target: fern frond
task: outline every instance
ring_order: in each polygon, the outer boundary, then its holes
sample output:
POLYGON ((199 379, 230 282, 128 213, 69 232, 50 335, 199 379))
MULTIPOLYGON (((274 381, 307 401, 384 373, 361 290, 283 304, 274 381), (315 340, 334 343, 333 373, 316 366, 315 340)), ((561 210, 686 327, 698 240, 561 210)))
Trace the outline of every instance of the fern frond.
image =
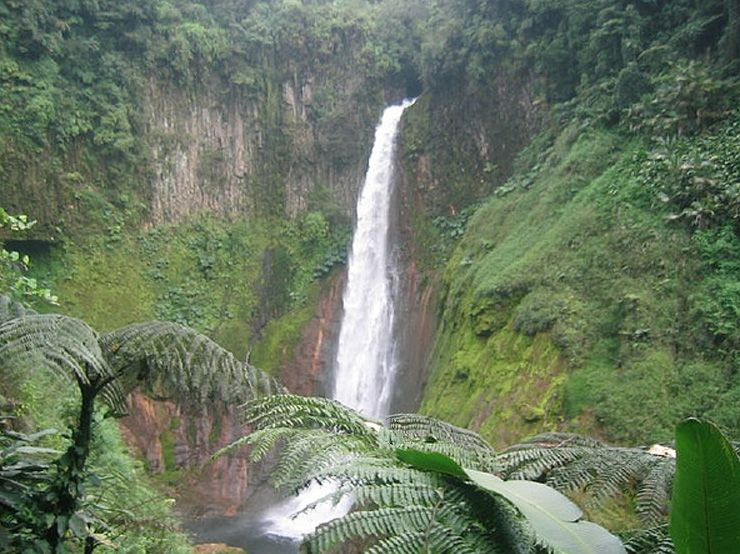
POLYGON ((675 474, 675 459, 665 459, 655 463, 639 485, 636 496, 636 512, 644 524, 656 526, 665 521, 668 513, 667 508, 670 502, 673 481, 675 474))
POLYGON ((307 545, 310 552, 326 552, 340 544, 356 539, 371 537, 381 537, 394 536, 424 531, 428 528, 434 517, 434 508, 425 506, 407 506, 405 507, 391 507, 374 510, 353 512, 344 517, 319 526, 315 532, 307 538, 307 545))
POLYGON ((389 537, 378 542, 366 551, 366 554, 417 554, 421 552, 432 552, 442 554, 485 554, 496 551, 492 549, 481 549, 476 546, 472 546, 452 530, 437 523, 433 523, 424 532, 412 533, 407 533, 403 535, 389 537))
POLYGON ((429 551, 429 532, 415 532, 391 536, 379 541, 374 545, 365 551, 365 554, 418 554, 421 552, 429 551))
POLYGON ((190 328, 171 322, 152 321, 128 326, 102 336, 100 342, 104 356, 114 370, 128 385, 129 389, 138 384, 142 384, 149 390, 185 401, 197 402, 222 401, 228 404, 241 404, 258 396, 284 392, 284 388, 260 370, 238 360, 229 352, 207 337, 190 328))
POLYGON ((488 452, 481 450, 470 450, 463 446, 444 442, 408 441, 401 441, 395 440, 396 448, 409 448, 431 453, 435 453, 442 454, 451 458, 461 466, 471 469, 493 473, 497 471, 500 467, 497 459, 492 450, 488 452))
POLYGON ((247 403, 244 408, 245 422, 257 428, 280 427, 289 427, 309 429, 322 429, 335 433, 352 435, 358 438, 366 439, 369 444, 377 445, 377 434, 374 428, 375 423, 336 401, 324 398, 306 397, 295 395, 288 394, 277 396, 269 396, 247 403))
MULTIPOLYGON (((358 485, 351 487, 351 493, 358 506, 393 507, 412 505, 434 506, 443 496, 443 492, 440 488, 420 483, 393 483, 377 484, 372 483, 358 485)), ((342 493, 347 494, 348 490, 342 493)))
POLYGON ((124 394, 118 383, 114 381, 115 374, 105 359, 99 345, 97 333, 81 320, 61 315, 37 315, 33 314, 8 320, 0 326, 0 361, 4 364, 14 364, 27 363, 30 359, 36 364, 42 365, 63 378, 76 381, 80 386, 92 387, 99 391, 113 409, 121 413, 125 412, 124 394))
POLYGON ((532 447, 524 448, 510 449, 497 456, 497 461, 500 466, 500 475, 506 479, 517 479, 539 481, 544 481, 549 473, 555 468, 566 465, 582 457, 588 451, 578 447, 550 448, 532 447))
POLYGON ((419 471, 411 468, 400 466, 391 458, 380 455, 376 456, 364 455, 356 458, 339 461, 329 468, 315 472, 313 476, 317 481, 334 480, 354 486, 370 483, 383 484, 412 484, 416 483, 427 486, 436 487, 443 486, 444 482, 443 478, 437 474, 419 471))
POLYGON ((567 448, 572 447, 599 448, 608 446, 605 443, 593 438, 572 433, 558 432, 550 432, 536 435, 508 448, 507 452, 521 448, 530 448, 534 447, 547 448, 567 448))
POLYGON ((335 466, 357 456, 356 452, 361 452, 366 449, 362 441, 346 435, 341 442, 319 430, 309 431, 303 430, 294 440, 288 441, 282 451, 278 464, 270 476, 277 487, 287 487, 291 489, 298 489, 326 470, 330 471, 335 466))
POLYGON ((642 530, 623 541, 628 554, 675 554, 675 548, 669 534, 667 525, 662 525, 642 530))
MULTIPOLYGON (((657 462, 657 458, 637 449, 619 448, 608 449, 610 455, 606 456, 604 452, 600 452, 598 457, 594 457, 592 465, 595 479, 588 485, 590 494, 596 503, 608 498, 614 497, 624 490, 630 489, 633 484, 641 482, 648 473, 650 468, 657 462)), ((581 464, 590 463, 591 459, 581 457, 581 464)), ((566 470, 560 469, 559 475, 566 470)))
POLYGON ((394 436, 403 441, 416 441, 430 443, 444 443, 457 446, 472 452, 481 452, 487 455, 495 453, 493 449, 480 435, 472 431, 458 427, 431 417, 417 414, 397 414, 389 416, 386 420, 387 428, 391 430, 394 436))
POLYGON ((664 521, 670 496, 670 490, 676 462, 671 458, 655 454, 639 448, 612 447, 593 439, 562 433, 555 433, 538 436, 508 449, 497 457, 502 467, 502 475, 509 479, 524 479, 541 481, 563 492, 582 490, 589 494, 588 505, 599 506, 606 500, 626 491, 634 492, 637 501, 636 512, 647 525, 655 525, 664 521))

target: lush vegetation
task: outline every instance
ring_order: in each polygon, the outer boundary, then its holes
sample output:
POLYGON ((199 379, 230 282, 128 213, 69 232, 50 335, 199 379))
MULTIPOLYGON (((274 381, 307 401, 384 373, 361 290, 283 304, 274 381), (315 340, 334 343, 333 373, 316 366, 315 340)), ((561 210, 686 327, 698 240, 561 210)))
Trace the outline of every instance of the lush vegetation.
MULTIPOLYGON (((732 2, 688 3, 566 2, 451 3, 439 8, 449 21, 436 65, 424 65, 424 81, 432 79, 432 68, 454 72, 466 85, 469 98, 482 94, 476 87, 493 87, 502 77, 529 74, 541 102, 551 105, 551 120, 513 162, 508 176, 468 144, 442 158, 435 177, 458 173, 426 208, 439 216, 418 215, 417 240, 430 268, 445 264, 442 324, 433 359, 433 376, 422 408, 425 412, 477 430, 496 444, 508 444, 525 434, 568 427, 627 442, 670 438, 677 420, 692 415, 710 415, 734 435, 738 429, 736 365, 738 308, 736 250, 738 243, 738 148, 736 8, 732 2), (471 217, 448 211, 471 182, 486 182, 496 190, 471 217), (450 161, 466 156, 475 158, 465 177, 450 161), (487 48, 476 42, 484 37, 494 42, 487 48)), ((412 120, 408 163, 436 152, 421 121, 412 120)))
POLYGON ((592 439, 563 433, 540 435, 498 454, 477 434, 428 417, 411 414, 391 415, 383 422, 371 420, 331 400, 282 395, 257 400, 246 405, 245 418, 256 431, 220 452, 217 456, 251 444, 253 460, 262 460, 277 444, 282 446, 280 461, 273 474, 276 485, 297 491, 313 482, 324 483, 326 495, 305 509, 350 496, 355 506, 349 514, 319 526, 304 542, 306 552, 334 552, 337 546, 359 541, 371 553, 422 552, 589 552, 671 553, 676 542, 676 553, 730 551, 737 540, 740 445, 731 446, 714 425, 691 418, 677 429, 678 464, 675 450, 657 445, 647 448, 611 447, 592 439), (615 527, 613 503, 621 500, 621 510, 633 510, 633 517, 619 530, 626 544, 596 525, 581 520, 583 512, 557 490, 585 500, 593 516, 602 517, 615 527), (667 522, 669 503, 671 507, 670 537, 667 522))
MULTIPOLYGON (((147 507, 135 514, 110 495, 125 491, 125 477, 136 477, 132 467, 117 468, 111 459, 101 467, 107 472, 99 476, 90 472, 87 466, 95 449, 122 450, 109 431, 102 431, 96 417, 96 400, 104 400, 113 415, 122 415, 127 409, 125 395, 138 385, 153 394, 165 395, 183 402, 238 404, 262 394, 280 391, 281 387, 262 372, 238 360, 206 337, 178 324, 157 322, 134 325, 100 336, 81 320, 59 315, 39 315, 16 308, 8 297, 2 297, 2 318, 0 322, 0 367, 5 375, 18 375, 24 372, 37 372, 37 379, 48 380, 45 371, 75 382, 79 390, 75 418, 63 452, 34 446, 33 442, 57 432, 52 430, 28 436, 3 430, 3 444, 2 547, 23 551, 60 553, 68 551, 66 544, 80 542, 85 552, 91 552, 99 546, 115 546, 113 540, 125 532, 125 526, 152 515, 147 507)), ((173 532, 171 537, 159 542, 156 532, 151 534, 147 550, 178 548, 178 535, 173 532)), ((135 486, 133 492, 124 494, 125 502, 148 501, 135 486)))
POLYGON ((447 265, 444 326, 436 354, 439 371, 427 395, 425 410, 465 426, 475 421, 486 437, 507 443, 523 432, 559 428, 563 417, 581 419, 579 424, 618 440, 668 439, 675 422, 688 415, 709 414, 729 429, 738 429, 738 415, 733 409, 737 385, 731 368, 737 364, 738 275, 733 252, 737 245, 737 218, 732 213, 737 181, 738 119, 735 114, 708 135, 675 139, 669 144, 627 137, 620 131, 566 129, 546 148, 537 143, 537 156, 471 218, 465 234, 447 265), (494 407, 485 420, 478 419, 487 406, 494 407), (496 401, 512 394, 515 402, 496 401))
MULTIPOLYGON (((421 93, 403 128, 404 247, 430 286, 441 281, 439 323, 422 412, 477 431, 497 448, 543 432, 577 431, 624 444, 672 440, 677 423, 689 416, 708 416, 732 437, 740 433, 740 189, 740 6, 737 0, 338 0, 4 0, 0 5, 0 291, 24 305, 4 300, 3 353, 0 382, 3 428, 0 473, 18 465, 28 472, 4 489, 1 544, 67 544, 80 549, 112 545, 124 551, 178 551, 187 548, 162 496, 147 493, 147 475, 125 448, 116 424, 92 401, 107 390, 107 371, 124 371, 97 354, 71 367, 78 383, 62 387, 42 366, 69 362, 115 337, 131 341, 113 348, 131 359, 152 391, 174 386, 184 399, 210 397, 214 383, 201 374, 167 373, 146 340, 182 346, 182 337, 212 347, 203 333, 229 349, 232 370, 245 358, 274 376, 290 361, 323 293, 346 258, 356 174, 364 166, 377 114, 384 101, 421 93), (39 322, 35 340, 61 333, 62 359, 47 355, 20 369, 7 361, 28 321, 39 322), (195 190, 168 189, 184 156, 200 160, 187 171, 195 190), (154 318, 174 322, 160 326, 127 326, 154 318), (27 302, 41 312, 62 312, 68 316, 30 315, 27 302), (142 353, 158 371, 144 372, 142 353)), ((329 410, 358 424, 340 433, 320 420, 310 432, 265 427, 254 436, 262 453, 279 437, 290 439, 282 477, 315 440, 327 445, 326 455, 361 451, 374 470, 355 479, 347 465, 337 473, 371 509, 321 532, 312 540, 321 548, 356 535, 378 535, 377 551, 405 544, 529 547, 538 542, 530 527, 502 496, 453 466, 426 473, 429 452, 447 456, 462 468, 544 481, 579 500, 587 488, 586 515, 616 532, 664 523, 673 460, 570 435, 548 434, 498 455, 485 444, 483 458, 469 459, 445 433, 484 445, 481 438, 421 417, 436 442, 420 441, 394 419, 388 430, 369 430, 350 413, 329 410), (419 479, 424 502, 390 525, 419 479), (623 455, 618 474, 604 476, 604 461, 623 455), (400 444, 410 441, 414 457, 398 456, 400 444), (440 501, 439 490, 457 502, 450 510, 440 501), (481 519, 476 507, 490 508, 492 520, 481 519), (552 448, 562 438, 573 448, 552 448)), ((661 530, 631 538, 642 545, 666 539, 661 530)), ((312 478, 305 465, 287 484, 312 478)))

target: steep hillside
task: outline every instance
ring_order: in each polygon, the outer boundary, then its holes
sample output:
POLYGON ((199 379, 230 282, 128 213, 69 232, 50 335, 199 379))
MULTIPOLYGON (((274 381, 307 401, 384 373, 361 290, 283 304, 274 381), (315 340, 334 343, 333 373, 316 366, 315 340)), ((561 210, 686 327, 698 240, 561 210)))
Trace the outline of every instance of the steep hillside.
POLYGON ((675 422, 690 415, 706 415, 735 431, 738 427, 736 363, 738 344, 737 196, 732 187, 739 175, 740 121, 736 115, 703 136, 675 141, 668 148, 615 130, 584 130, 572 125, 548 144, 538 143, 527 152, 538 154, 470 218, 463 238, 448 262, 445 274, 442 325, 434 355, 434 371, 422 410, 465 426, 476 428, 496 443, 507 444, 526 434, 565 428, 605 435, 611 440, 632 443, 647 440, 670 440, 675 422), (687 202, 683 195, 691 194, 694 202, 687 202))
POLYGON ((688 415, 709 415, 737 434, 738 268, 736 263, 738 243, 737 8, 734 2, 672 3, 566 2, 452 2, 434 6, 422 55, 422 74, 427 87, 424 102, 409 115, 404 136, 405 198, 411 248, 433 286, 443 265, 439 324, 422 411, 478 430, 498 445, 541 430, 576 429, 627 442, 668 439, 677 420, 688 415))

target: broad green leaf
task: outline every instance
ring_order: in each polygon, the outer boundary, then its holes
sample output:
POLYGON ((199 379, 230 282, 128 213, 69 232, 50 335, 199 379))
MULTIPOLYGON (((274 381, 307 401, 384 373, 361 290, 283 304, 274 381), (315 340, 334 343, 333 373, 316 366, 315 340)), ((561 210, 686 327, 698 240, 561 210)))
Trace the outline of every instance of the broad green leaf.
POLYGON ((68 525, 69 525, 69 528, 75 536, 79 538, 83 538, 87 536, 87 524, 84 518, 80 514, 76 513, 70 517, 68 525))
POLYGON ((695 419, 689 419, 678 426, 676 433, 677 465, 672 501, 670 531, 678 554, 715 554, 737 552, 740 547, 740 461, 727 440, 713 424, 695 419))
POLYGON ((430 453, 412 449, 400 449, 395 452, 399 459, 420 470, 432 471, 471 481, 481 488, 504 498, 513 504, 525 517, 541 542, 556 552, 567 554, 625 554, 626 550, 619 539, 600 526, 580 520, 583 515, 582 511, 566 497, 557 491, 543 484, 527 481, 504 481, 492 474, 463 468, 450 458, 439 453, 430 453))
POLYGON ((579 521, 583 514, 580 508, 559 492, 543 484, 518 480, 504 481, 492 474, 466 469, 466 473, 472 481, 482 488, 504 497, 513 504, 525 516, 540 540, 555 551, 567 554, 624 554, 626 550, 619 539, 600 526, 586 521, 579 521))

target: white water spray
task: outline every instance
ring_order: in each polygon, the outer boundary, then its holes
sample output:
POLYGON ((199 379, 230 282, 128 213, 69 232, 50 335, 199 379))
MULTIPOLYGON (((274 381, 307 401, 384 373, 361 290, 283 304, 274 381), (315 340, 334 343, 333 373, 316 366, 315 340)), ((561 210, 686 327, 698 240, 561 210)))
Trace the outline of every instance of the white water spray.
MULTIPOLYGON (((380 418, 388 414, 396 367, 393 333, 395 320, 391 280, 393 270, 388 241, 393 178, 393 162, 395 139, 403 111, 412 104, 414 100, 405 100, 402 104, 386 108, 375 133, 375 139, 364 184, 357 205, 357 220, 348 267, 348 279, 343 299, 344 310, 334 371, 334 387, 332 398, 370 417, 380 418)), ((307 506, 334 492, 335 488, 314 484, 297 497, 278 506, 265 515, 268 533, 298 539, 314 530, 318 525, 346 514, 351 507, 351 499, 346 498, 336 506, 328 502, 293 517, 307 506)))

